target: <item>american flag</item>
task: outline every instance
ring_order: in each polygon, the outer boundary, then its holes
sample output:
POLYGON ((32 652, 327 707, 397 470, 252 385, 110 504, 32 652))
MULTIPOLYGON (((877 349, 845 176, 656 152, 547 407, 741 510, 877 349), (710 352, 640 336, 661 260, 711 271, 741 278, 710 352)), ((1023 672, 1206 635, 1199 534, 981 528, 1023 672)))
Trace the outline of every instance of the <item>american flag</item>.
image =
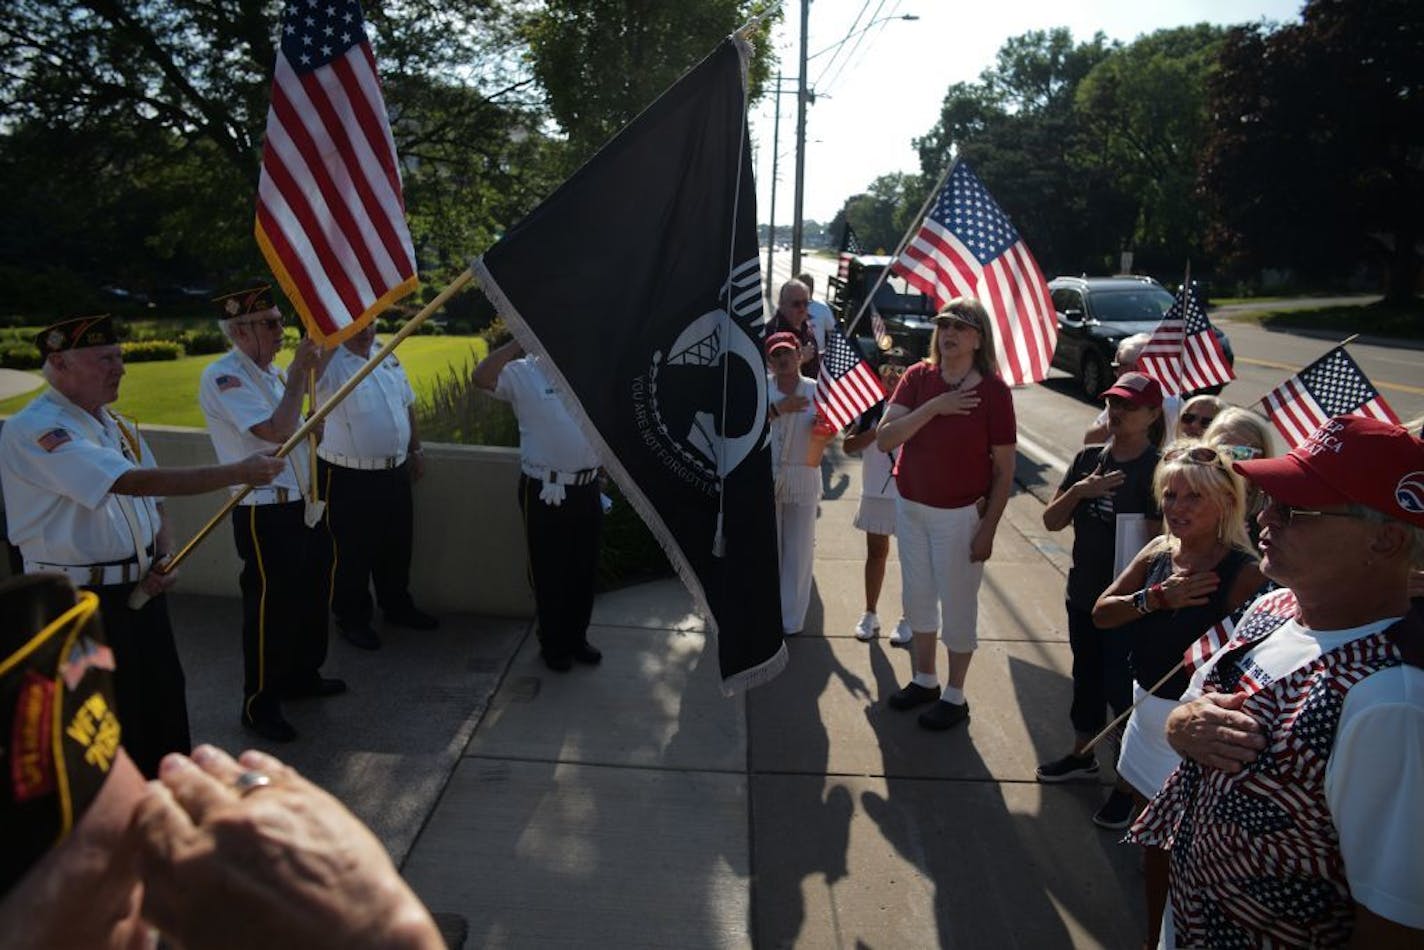
POLYGON ((851 257, 863 254, 864 250, 855 233, 847 221, 839 254, 838 276, 842 281, 849 277, 849 266, 851 257))
POLYGON ((1158 381, 1166 395, 1188 393, 1228 383, 1235 375, 1194 288, 1189 283, 1184 286, 1140 353, 1137 364, 1140 371, 1158 381))
POLYGON ((1298 445, 1332 417, 1339 415, 1359 415, 1397 424, 1400 420, 1343 346, 1338 346, 1263 396, 1262 402, 1270 419, 1291 447, 1298 445))
POLYGON ((814 399, 820 411, 836 429, 844 428, 867 410, 885 398, 885 393, 877 376, 855 350, 838 328, 830 327, 826 335, 826 344, 814 399))
POLYGON ((870 307, 872 333, 877 345, 887 337, 888 333, 886 325, 876 306, 872 303, 870 307))
POLYGON ((355 0, 289 0, 284 13, 261 165, 255 235, 269 266, 313 337, 331 346, 355 333, 382 311, 417 288, 415 257, 406 221, 395 147, 359 5, 355 0))
POLYGON ((1043 380, 1046 376, 1056 343, 1057 323, 1048 288, 1039 267, 1015 228, 967 164, 961 160, 954 168, 917 233, 891 268, 934 300, 939 308, 960 295, 978 297, 992 318, 995 348, 1001 375, 1011 385, 1043 380))
POLYGON ((1256 617, 1274 617, 1293 614, 1295 609, 1294 595, 1287 589, 1277 587, 1268 580, 1258 595, 1249 599, 1236 610, 1215 624, 1185 651, 1183 659, 1183 668, 1190 675, 1198 669, 1214 654, 1231 640, 1240 621, 1250 612, 1256 617))

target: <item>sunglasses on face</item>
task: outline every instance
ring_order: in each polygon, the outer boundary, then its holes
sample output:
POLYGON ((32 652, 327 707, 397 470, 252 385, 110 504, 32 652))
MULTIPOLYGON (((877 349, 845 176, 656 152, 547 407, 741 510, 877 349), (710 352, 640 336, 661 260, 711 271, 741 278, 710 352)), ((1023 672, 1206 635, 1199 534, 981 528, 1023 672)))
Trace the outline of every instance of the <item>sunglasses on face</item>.
POLYGON ((1285 526, 1291 525, 1296 518, 1312 519, 1326 517, 1339 517, 1359 519, 1364 516, 1354 512, 1339 512, 1325 511, 1286 504, 1279 501, 1268 494, 1263 493, 1261 506, 1261 510, 1274 509, 1278 521, 1285 526))
POLYGON ((1209 425, 1214 420, 1214 415, 1206 415, 1189 412, 1186 412, 1181 415, 1181 421, 1185 424, 1191 425, 1199 422, 1204 427, 1209 425))
POLYGON ((250 326, 256 326, 271 331, 282 327, 284 322, 282 318, 278 317, 268 317, 244 321, 241 325, 250 326))
POLYGON ((1163 455, 1162 460, 1168 462, 1183 459, 1194 464, 1213 465, 1224 468, 1225 465, 1217 449, 1207 446, 1195 446, 1170 450, 1163 455))

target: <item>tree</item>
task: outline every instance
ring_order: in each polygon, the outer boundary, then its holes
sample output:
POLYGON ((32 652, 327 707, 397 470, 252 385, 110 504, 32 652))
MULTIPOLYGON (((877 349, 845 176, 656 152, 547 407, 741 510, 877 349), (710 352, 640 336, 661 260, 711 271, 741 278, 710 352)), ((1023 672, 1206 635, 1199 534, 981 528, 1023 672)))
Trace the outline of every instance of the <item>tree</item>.
MULTIPOLYGON (((761 0, 547 0, 528 19, 523 30, 534 75, 546 93, 549 110, 568 138, 569 165, 580 164, 694 65, 701 61, 721 40, 767 5, 761 0)), ((769 30, 779 13, 763 22, 754 40, 755 52, 749 70, 751 98, 758 96, 771 67, 769 30)))
POLYGON ((878 177, 871 185, 868 191, 848 198, 827 228, 833 242, 839 242, 844 231, 844 225, 848 220, 861 244, 868 252, 891 253, 913 222, 908 220, 915 209, 908 206, 907 193, 917 185, 918 177, 900 172, 878 177))
POLYGON ((1382 253, 1388 264, 1387 295, 1392 302, 1410 302, 1419 284, 1419 251, 1424 195, 1424 21, 1412 0, 1309 0, 1299 23, 1274 30, 1258 25, 1233 29, 1224 42, 1220 68, 1209 84, 1213 121, 1199 178, 1216 220, 1211 243, 1239 268, 1288 267, 1322 285, 1351 273, 1371 252, 1382 253))

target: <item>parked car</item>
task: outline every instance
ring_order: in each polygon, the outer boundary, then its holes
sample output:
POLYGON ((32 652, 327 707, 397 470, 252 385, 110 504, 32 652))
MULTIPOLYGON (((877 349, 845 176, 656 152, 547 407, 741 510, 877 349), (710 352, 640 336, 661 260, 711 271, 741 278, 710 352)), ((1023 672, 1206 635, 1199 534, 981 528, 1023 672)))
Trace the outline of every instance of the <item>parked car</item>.
MULTIPOLYGON (((1117 276, 1113 277, 1059 277, 1049 282, 1053 305, 1057 313, 1058 339, 1052 365, 1073 375, 1089 399, 1096 401, 1113 377, 1111 368, 1119 341, 1131 335, 1154 330, 1174 301, 1174 296, 1152 278, 1143 276, 1117 276)), ((1229 364, 1234 360, 1234 354, 1227 336, 1214 326, 1213 331, 1221 343, 1229 364)), ((1219 392, 1222 387, 1214 387, 1207 392, 1219 392)))
MULTIPOLYGON (((927 356, 935 309, 933 302, 897 277, 888 277, 875 292, 874 305, 883 319, 894 346, 902 348, 915 357, 927 356)), ((842 329, 857 315, 868 294, 893 259, 882 255, 851 255, 846 257, 844 276, 836 275, 829 277, 829 305, 842 329)), ((871 321, 868 312, 855 327, 855 334, 862 349, 867 354, 875 351, 877 342, 871 338, 871 321)))

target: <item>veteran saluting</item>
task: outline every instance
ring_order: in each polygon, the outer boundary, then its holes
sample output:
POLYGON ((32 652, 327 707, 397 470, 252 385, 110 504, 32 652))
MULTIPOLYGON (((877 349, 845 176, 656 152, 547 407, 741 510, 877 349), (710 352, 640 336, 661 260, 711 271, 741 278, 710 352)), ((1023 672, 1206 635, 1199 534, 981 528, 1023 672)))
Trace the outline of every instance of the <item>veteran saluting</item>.
POLYGON ((172 552, 161 497, 202 493, 237 484, 265 485, 284 467, 282 460, 245 452, 218 466, 161 469, 136 425, 106 408, 117 399, 124 366, 113 323, 107 315, 68 319, 43 330, 36 337, 49 387, 4 424, 0 437, 0 471, 10 539, 22 552, 25 573, 55 572, 96 593, 113 656, 115 699, 124 724, 123 743, 140 769, 152 778, 163 755, 190 750, 184 676, 174 640, 164 592, 175 583, 177 574, 151 571, 172 552), (129 595, 139 586, 152 598, 138 610, 128 608, 129 595))
MULTIPOLYGON (((312 494, 309 447, 303 443, 287 456, 282 471, 269 486, 251 491, 232 512, 234 539, 244 566, 239 577, 243 606, 244 697, 240 718, 243 725, 271 741, 292 741, 297 733, 282 713, 281 700, 330 696, 346 691, 346 683, 319 675, 327 654, 329 578, 333 555, 332 538, 312 494)), ((299 428, 306 376, 323 364, 319 348, 310 338, 300 342, 285 375, 272 364, 283 343, 283 319, 265 285, 216 298, 221 328, 231 344, 231 351, 208 366, 200 379, 199 400, 218 459, 234 459, 254 451, 274 451, 299 428)))

